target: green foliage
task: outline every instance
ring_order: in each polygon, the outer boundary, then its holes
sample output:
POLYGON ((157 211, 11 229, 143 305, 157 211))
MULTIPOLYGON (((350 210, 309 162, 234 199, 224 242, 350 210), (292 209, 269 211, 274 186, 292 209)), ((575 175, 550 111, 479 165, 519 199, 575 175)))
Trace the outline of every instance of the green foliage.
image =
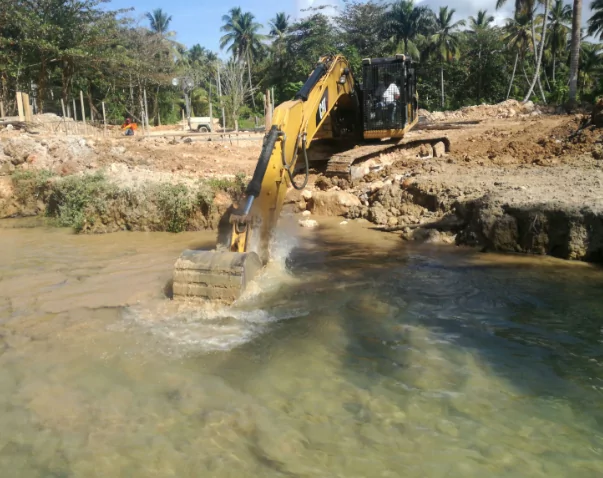
POLYGON ((49 180, 55 176, 53 172, 46 170, 16 170, 11 176, 11 180, 17 201, 25 205, 30 201, 39 199, 44 200, 49 188, 49 180))
POLYGON ((99 172, 91 175, 75 176, 69 176, 55 182, 51 191, 48 203, 48 214, 57 217, 59 225, 66 227, 71 227, 77 232, 82 231, 86 225, 94 224, 98 217, 106 213, 110 201, 116 198, 119 190, 116 186, 107 180, 103 173, 99 172))
POLYGON ((175 233, 184 231, 195 205, 195 201, 196 197, 192 194, 188 187, 182 184, 166 184, 157 185, 155 190, 158 207, 162 215, 166 230, 175 233))

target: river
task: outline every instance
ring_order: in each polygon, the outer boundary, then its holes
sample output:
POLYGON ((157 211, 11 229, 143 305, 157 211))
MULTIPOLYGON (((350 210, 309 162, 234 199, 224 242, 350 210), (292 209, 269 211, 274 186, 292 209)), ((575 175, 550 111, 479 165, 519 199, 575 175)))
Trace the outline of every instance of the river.
POLYGON ((595 267, 545 258, 489 254, 455 247, 405 244, 395 236, 325 218, 317 230, 302 230, 283 221, 272 263, 239 304, 229 308, 176 303, 164 296, 175 259, 184 248, 212 248, 213 233, 125 233, 85 236, 17 221, 0 223, 0 477, 408 477, 603 477, 603 271, 595 267))

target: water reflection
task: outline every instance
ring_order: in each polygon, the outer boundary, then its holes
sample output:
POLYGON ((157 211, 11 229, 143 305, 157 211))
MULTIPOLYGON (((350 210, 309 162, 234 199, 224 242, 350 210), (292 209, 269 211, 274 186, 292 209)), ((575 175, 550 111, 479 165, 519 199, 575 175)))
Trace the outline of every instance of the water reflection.
POLYGON ((200 239, 198 235, 129 234, 94 237, 80 237, 36 229, 0 231, 0 341, 0 468, 3 476, 216 476, 315 477, 602 476, 603 443, 601 413, 601 341, 603 273, 595 268, 548 260, 477 254, 471 251, 403 245, 396 237, 323 221, 324 229, 303 232, 264 274, 260 287, 233 308, 196 307, 168 302, 160 295, 178 253, 200 239))

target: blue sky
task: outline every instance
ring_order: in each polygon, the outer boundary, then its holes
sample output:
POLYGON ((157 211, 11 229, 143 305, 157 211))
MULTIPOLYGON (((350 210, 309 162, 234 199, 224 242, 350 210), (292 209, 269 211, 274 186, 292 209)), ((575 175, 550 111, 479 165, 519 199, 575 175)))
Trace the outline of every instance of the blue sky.
POLYGON ((239 6, 245 11, 250 11, 255 15, 258 22, 264 24, 267 30, 269 20, 274 17, 276 12, 284 11, 291 15, 291 19, 300 18, 306 15, 299 9, 306 8, 311 5, 337 4, 339 0, 282 0, 278 1, 256 0, 215 0, 211 1, 171 0, 113 0, 105 7, 111 9, 134 7, 135 11, 132 15, 146 25, 148 23, 144 17, 144 13, 160 7, 173 17, 170 28, 177 33, 176 39, 189 47, 197 43, 211 50, 219 52, 219 38, 223 33, 219 31, 222 24, 221 18, 233 7, 239 6))
MULTIPOLYGON (((220 52, 219 48, 220 28, 222 24, 221 18, 233 7, 239 6, 245 11, 251 11, 255 15, 258 22, 264 24, 267 33, 269 20, 274 17, 276 12, 285 11, 291 16, 291 20, 302 18, 307 14, 300 10, 308 7, 329 4, 336 8, 341 5, 341 0, 214 0, 209 2, 200 0, 113 0, 106 7, 112 9, 134 7, 133 16, 143 24, 149 25, 143 14, 156 8, 161 8, 172 16, 171 30, 177 33, 176 40, 189 47, 197 43, 224 56, 226 52, 220 52)), ((480 9, 486 8, 496 19, 496 23, 503 24, 505 18, 510 17, 514 0, 508 0, 501 10, 496 11, 495 6, 496 0, 414 0, 418 3, 427 5, 437 12, 439 6, 448 5, 456 10, 459 19, 474 15, 480 9)), ((586 22, 590 15, 589 0, 583 2, 583 21, 586 22)), ((336 9, 330 8, 322 11, 326 13, 336 13, 336 9)), ((565 1, 571 5, 570 1, 565 1)))

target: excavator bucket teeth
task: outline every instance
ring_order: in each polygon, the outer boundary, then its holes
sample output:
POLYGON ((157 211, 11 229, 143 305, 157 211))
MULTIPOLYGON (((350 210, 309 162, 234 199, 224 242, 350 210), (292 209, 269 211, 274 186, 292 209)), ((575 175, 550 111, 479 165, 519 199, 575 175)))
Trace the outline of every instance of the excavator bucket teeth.
POLYGON ((249 283, 256 275, 262 266, 259 256, 254 252, 242 253, 230 252, 185 250, 175 263, 173 277, 173 298, 192 297, 227 303, 231 303, 238 299, 249 283))

